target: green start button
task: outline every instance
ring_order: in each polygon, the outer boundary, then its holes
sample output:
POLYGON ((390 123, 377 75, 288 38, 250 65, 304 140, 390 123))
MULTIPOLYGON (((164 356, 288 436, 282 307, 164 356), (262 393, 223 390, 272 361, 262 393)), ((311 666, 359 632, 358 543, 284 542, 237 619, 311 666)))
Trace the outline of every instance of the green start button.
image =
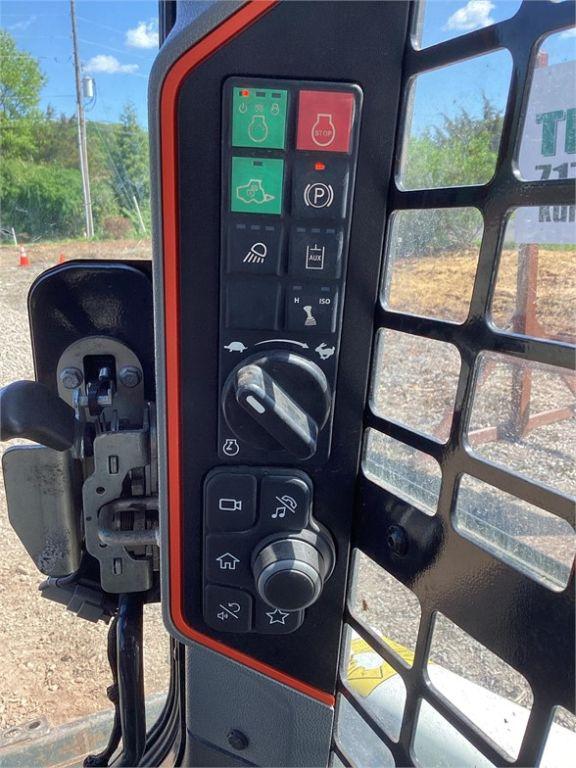
POLYGON ((252 88, 233 88, 232 145, 236 147, 259 147, 271 149, 284 149, 285 143, 287 103, 287 90, 257 89, 252 88))

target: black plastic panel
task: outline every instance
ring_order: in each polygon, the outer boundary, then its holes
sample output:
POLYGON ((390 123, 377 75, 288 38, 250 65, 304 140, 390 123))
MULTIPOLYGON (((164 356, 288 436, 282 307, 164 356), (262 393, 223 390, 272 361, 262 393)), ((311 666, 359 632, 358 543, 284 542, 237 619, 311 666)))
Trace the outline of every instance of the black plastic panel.
POLYGON ((280 3, 249 28, 210 57, 181 84, 178 108, 179 215, 182 355, 181 376, 183 440, 184 558, 183 580, 184 612, 190 627, 324 691, 332 692, 335 686, 348 559, 349 536, 361 438, 361 428, 372 339, 373 314, 384 229, 387 184, 390 176, 400 82, 402 52, 410 7, 405 3, 332 3, 328 14, 324 3, 280 3), (307 610, 306 620, 298 631, 286 636, 262 637, 251 635, 227 636, 208 627, 202 618, 202 486, 209 469, 222 463, 218 455, 219 315, 221 155, 219 142, 214 140, 221 135, 223 81, 231 76, 355 83, 363 90, 363 105, 340 351, 330 458, 321 469, 305 466, 314 486, 314 515, 333 534, 338 554, 336 567, 318 602, 307 610))

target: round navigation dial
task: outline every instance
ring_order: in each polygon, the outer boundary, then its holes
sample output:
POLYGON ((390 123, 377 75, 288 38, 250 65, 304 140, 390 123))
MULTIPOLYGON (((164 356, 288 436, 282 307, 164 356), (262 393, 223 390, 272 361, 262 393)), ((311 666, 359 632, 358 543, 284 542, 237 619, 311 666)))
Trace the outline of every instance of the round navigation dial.
POLYGON ((232 371, 225 384, 223 391, 223 409, 228 426, 236 436, 258 449, 272 452, 285 451, 299 459, 308 459, 316 452, 319 432, 326 422, 330 411, 331 401, 330 391, 325 374, 314 362, 288 351, 277 350, 269 353, 249 358, 232 371))
POLYGON ((258 593, 265 602, 273 607, 289 611, 301 610, 313 604, 320 595, 325 581, 331 573, 334 560, 334 552, 325 536, 308 531, 302 531, 301 533, 276 539, 262 547, 253 559, 253 572, 258 593))

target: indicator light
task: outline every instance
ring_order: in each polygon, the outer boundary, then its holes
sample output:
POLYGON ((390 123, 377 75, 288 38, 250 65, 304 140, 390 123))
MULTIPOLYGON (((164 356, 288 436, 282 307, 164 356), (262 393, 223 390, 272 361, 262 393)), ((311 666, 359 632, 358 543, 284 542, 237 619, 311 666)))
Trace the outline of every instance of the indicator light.
POLYGON ((316 162, 314 167, 316 171, 320 171, 325 170, 326 167, 324 163, 320 162, 316 162))
POLYGON ((248 97, 250 94, 249 90, 241 90, 241 96, 244 97, 248 97))

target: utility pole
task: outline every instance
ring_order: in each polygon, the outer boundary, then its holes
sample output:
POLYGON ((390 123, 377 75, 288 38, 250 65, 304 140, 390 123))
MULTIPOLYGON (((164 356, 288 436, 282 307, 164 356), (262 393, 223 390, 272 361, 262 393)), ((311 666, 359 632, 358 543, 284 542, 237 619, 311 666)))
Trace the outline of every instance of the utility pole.
POLYGON ((70 0, 70 7, 75 75, 78 131, 78 142, 84 201, 86 238, 93 238, 94 233, 88 161, 85 118, 84 112, 81 79, 81 70, 78 49, 75 8, 74 0, 70 0))

